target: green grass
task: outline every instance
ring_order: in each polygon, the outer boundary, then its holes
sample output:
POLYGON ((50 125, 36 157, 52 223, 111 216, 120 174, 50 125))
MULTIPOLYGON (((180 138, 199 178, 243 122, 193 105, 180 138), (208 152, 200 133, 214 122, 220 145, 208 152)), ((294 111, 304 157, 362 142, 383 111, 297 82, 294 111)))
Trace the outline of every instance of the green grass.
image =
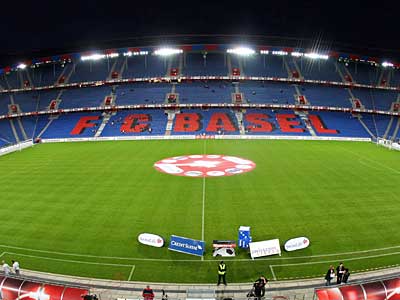
POLYGON ((218 259, 212 258, 212 239, 236 239, 238 227, 242 225, 251 226, 254 241, 277 238, 283 241, 298 236, 308 236, 312 245, 304 250, 252 261, 246 251, 239 251, 236 258, 227 260, 228 282, 243 282, 253 280, 262 273, 272 278, 272 270, 277 278, 321 276, 330 264, 336 264, 342 260, 353 271, 384 267, 398 263, 400 256, 400 226, 399 213, 400 153, 368 143, 251 140, 248 141, 197 140, 193 141, 140 141, 45 144, 0 157, 0 218, 2 222, 0 229, 0 252, 7 261, 17 257, 22 267, 48 272, 115 279, 166 282, 215 282, 218 259), (203 153, 233 155, 253 160, 257 165, 256 169, 246 174, 205 179, 205 205, 204 224, 207 252, 204 259, 170 251, 165 247, 160 249, 138 244, 137 239, 138 233, 147 232, 158 234, 167 238, 172 234, 200 239, 202 234, 203 179, 179 177, 160 173, 153 168, 154 162, 172 156, 203 153))

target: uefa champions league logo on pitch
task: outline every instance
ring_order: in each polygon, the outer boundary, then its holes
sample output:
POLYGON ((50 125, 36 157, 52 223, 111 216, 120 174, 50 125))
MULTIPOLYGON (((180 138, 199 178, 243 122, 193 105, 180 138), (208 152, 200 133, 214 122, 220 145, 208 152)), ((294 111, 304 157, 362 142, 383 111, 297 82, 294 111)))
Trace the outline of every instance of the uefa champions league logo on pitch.
POLYGON ((254 162, 246 159, 233 156, 215 155, 188 155, 186 156, 178 156, 164 159, 155 163, 154 167, 160 172, 178 176, 197 177, 211 177, 230 176, 245 173, 253 170, 257 166, 254 162))

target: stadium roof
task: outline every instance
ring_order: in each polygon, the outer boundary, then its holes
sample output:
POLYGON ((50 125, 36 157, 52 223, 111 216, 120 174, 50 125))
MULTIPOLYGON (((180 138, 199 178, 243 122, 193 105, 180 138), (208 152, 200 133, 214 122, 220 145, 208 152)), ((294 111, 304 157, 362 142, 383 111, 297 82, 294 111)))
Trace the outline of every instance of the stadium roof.
POLYGON ((325 50, 334 50, 390 58, 399 58, 400 40, 396 38, 398 25, 396 13, 398 4, 394 1, 386 1, 384 6, 380 7, 377 3, 368 6, 368 2, 352 1, 328 3, 314 0, 294 1, 289 0, 253 2, 232 5, 232 2, 216 1, 187 2, 183 4, 157 1, 151 3, 134 1, 114 4, 110 1, 72 1, 57 7, 54 1, 42 0, 39 5, 36 1, 8 1, 2 4, 1 28, 5 29, 0 37, 0 65, 15 63, 19 60, 64 53, 119 47, 127 47, 137 45, 152 45, 167 42, 178 44, 209 43, 227 43, 239 41, 248 41, 256 44, 281 45, 304 48, 321 47, 325 50))

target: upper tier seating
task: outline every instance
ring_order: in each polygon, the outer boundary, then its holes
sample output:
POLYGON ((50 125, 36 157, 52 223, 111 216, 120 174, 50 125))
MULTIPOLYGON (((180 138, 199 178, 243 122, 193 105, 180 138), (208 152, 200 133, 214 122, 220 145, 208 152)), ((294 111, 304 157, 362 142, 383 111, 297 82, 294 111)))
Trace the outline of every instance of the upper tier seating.
POLYGON ((305 79, 320 80, 330 81, 337 82, 342 82, 339 74, 336 70, 336 68, 332 60, 323 61, 319 60, 314 60, 306 58, 295 58, 295 60, 300 69, 301 73, 305 79))
POLYGON ((200 53, 189 53, 185 55, 183 70, 182 74, 189 76, 212 75, 219 76, 227 76, 229 72, 226 63, 226 58, 225 54, 217 53, 209 53, 205 56, 200 53))
POLYGON ((95 107, 99 106, 103 103, 105 96, 111 94, 111 86, 102 86, 101 87, 81 88, 82 89, 77 88, 64 90, 61 97, 61 102, 59 106, 61 108, 66 108, 89 107, 95 107))
POLYGON ((288 73, 285 67, 283 60, 284 58, 280 56, 256 55, 256 56, 243 59, 243 71, 246 76, 252 76, 275 77, 281 77, 286 78, 288 77, 288 73))
POLYGON ((76 64, 69 80, 70 83, 78 82, 95 81, 102 80, 106 80, 107 77, 110 71, 111 66, 113 62, 113 59, 109 60, 105 58, 104 60, 96 61, 81 62, 76 64))
POLYGON ((347 90, 343 88, 335 87, 328 87, 307 85, 303 85, 300 90, 301 94, 305 95, 310 104, 314 106, 325 106, 346 107, 351 107, 350 96, 347 90))
POLYGON ((168 59, 164 57, 155 56, 151 55, 144 56, 134 56, 127 58, 127 64, 123 76, 125 78, 135 78, 156 77, 162 77, 166 76, 167 72, 168 64, 168 59))
POLYGON ((119 105, 147 104, 156 104, 164 103, 167 92, 168 94, 171 90, 171 84, 163 83, 137 83, 133 84, 125 85, 120 85, 116 90, 116 104, 119 105))
POLYGON ((231 95, 234 91, 231 82, 216 82, 210 81, 208 82, 203 82, 181 83, 176 85, 176 91, 179 95, 179 102, 182 103, 232 103, 231 95))
POLYGON ((246 100, 250 103, 262 103, 285 104, 295 104, 294 95, 296 91, 292 85, 282 83, 260 82, 241 82, 239 88, 240 86, 240 90, 244 95, 246 100))

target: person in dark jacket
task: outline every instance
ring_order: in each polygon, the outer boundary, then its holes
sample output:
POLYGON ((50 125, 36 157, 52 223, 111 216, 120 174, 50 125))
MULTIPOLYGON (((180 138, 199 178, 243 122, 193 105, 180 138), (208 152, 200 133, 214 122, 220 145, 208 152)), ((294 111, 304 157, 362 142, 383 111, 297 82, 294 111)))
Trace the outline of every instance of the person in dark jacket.
POLYGON ((326 286, 329 286, 331 284, 331 280, 335 277, 335 271, 333 266, 331 265, 326 274, 325 278, 326 282, 326 286))
POLYGON ((340 266, 337 266, 336 271, 337 280, 337 284, 340 284, 342 280, 343 275, 345 271, 345 268, 342 262, 338 265, 340 266))

